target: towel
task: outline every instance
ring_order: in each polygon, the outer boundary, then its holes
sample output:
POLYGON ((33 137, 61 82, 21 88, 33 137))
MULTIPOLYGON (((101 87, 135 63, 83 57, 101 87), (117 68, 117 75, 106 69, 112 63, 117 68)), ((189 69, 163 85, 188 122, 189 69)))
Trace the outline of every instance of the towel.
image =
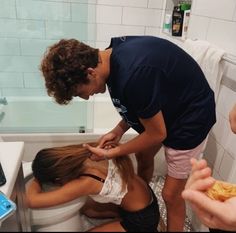
POLYGON ((197 62, 201 68, 212 90, 214 91, 215 95, 215 100, 217 101, 218 96, 220 87, 220 83, 223 75, 224 69, 223 63, 221 61, 222 57, 224 56, 225 52, 223 49, 216 47, 218 46, 213 45, 206 41, 200 40, 196 40, 186 39, 184 43, 183 44, 183 49, 191 55, 197 62))

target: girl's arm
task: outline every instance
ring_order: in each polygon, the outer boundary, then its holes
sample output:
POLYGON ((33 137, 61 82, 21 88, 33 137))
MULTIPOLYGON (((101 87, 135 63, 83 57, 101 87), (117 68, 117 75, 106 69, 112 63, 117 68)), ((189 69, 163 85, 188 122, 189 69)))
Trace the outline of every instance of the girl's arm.
POLYGON ((73 200, 82 196, 86 196, 86 195, 99 193, 100 189, 101 189, 101 185, 96 183, 91 179, 82 177, 84 178, 82 178, 76 179, 69 182, 62 186, 61 186, 54 190, 44 192, 36 179, 33 180, 29 186, 26 192, 27 199, 28 205, 31 208, 38 208, 49 207, 65 203, 73 200))

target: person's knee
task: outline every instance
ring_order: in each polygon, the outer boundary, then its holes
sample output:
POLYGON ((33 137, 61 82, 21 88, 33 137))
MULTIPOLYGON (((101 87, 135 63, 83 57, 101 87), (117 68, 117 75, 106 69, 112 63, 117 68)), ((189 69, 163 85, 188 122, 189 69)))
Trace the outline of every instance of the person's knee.
POLYGON ((164 201, 166 204, 167 205, 176 205, 177 202, 183 201, 182 196, 181 198, 181 193, 178 194, 178 191, 177 193, 173 191, 167 189, 163 189, 162 192, 162 197, 164 201))

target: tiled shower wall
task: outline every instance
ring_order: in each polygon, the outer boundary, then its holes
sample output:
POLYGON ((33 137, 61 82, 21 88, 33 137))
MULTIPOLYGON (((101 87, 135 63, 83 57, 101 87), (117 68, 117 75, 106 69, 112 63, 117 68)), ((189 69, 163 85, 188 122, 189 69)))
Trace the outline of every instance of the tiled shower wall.
MULTIPOLYGON (((225 61, 225 67, 226 67, 223 78, 217 103, 217 122, 211 132, 205 155, 207 159, 213 168, 213 175, 217 178, 236 183, 236 136, 231 132, 228 117, 229 112, 233 105, 236 104, 236 65, 232 65, 225 61), (226 84, 225 80, 229 80, 226 84)), ((232 54, 234 55, 233 60, 236 61, 236 0, 229 0, 225 1, 223 6, 221 0, 194 0, 193 2, 190 22, 188 36, 189 38, 196 39, 206 40, 224 49, 228 55, 232 54)))
POLYGON ((47 46, 62 38, 77 38, 99 48, 103 48, 108 45, 110 37, 128 34, 132 34, 141 35, 146 34, 159 35, 164 0, 63 0, 0 0, 0 96, 39 96, 46 95, 44 84, 38 69, 42 55, 47 46))
POLYGON ((64 1, 60 0, 1 0, 0 3, 0 88, 0 96, 39 96, 46 95, 43 80, 40 76, 39 69, 40 60, 47 46, 62 38, 76 38, 85 41, 94 41, 96 33, 95 17, 96 1, 89 0, 90 4, 88 5, 86 0, 68 0, 64 1))

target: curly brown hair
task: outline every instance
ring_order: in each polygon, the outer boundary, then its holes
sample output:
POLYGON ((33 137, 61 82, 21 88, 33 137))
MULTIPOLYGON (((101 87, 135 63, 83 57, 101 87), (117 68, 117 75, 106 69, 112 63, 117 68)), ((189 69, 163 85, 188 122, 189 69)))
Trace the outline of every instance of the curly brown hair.
POLYGON ((48 95, 54 97, 57 103, 62 104, 68 104, 72 99, 77 85, 83 83, 81 84, 85 84, 89 82, 87 78, 87 70, 89 67, 93 68, 97 67, 99 55, 98 56, 99 50, 91 47, 75 39, 61 39, 61 40, 48 48, 45 53, 40 66, 40 70, 41 70, 45 79, 45 84, 47 91, 48 95))

